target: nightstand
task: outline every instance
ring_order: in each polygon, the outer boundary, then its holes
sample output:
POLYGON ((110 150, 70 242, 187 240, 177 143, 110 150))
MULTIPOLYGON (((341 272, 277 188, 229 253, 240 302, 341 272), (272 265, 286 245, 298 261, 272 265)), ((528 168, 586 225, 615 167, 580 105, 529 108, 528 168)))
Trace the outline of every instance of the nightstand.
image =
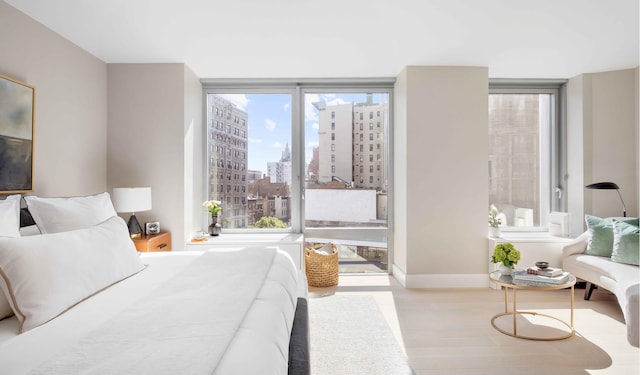
POLYGON ((165 251, 171 251, 171 236, 170 232, 164 232, 159 234, 151 235, 143 235, 140 238, 132 239, 137 250, 137 251, 142 252, 165 251))

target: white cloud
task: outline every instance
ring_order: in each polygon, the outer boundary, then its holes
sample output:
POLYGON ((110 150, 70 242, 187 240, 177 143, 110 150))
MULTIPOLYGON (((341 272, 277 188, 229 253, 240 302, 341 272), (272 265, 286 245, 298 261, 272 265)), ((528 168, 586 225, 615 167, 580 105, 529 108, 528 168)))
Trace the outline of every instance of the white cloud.
POLYGON ((245 94, 222 94, 218 95, 220 96, 234 104, 240 109, 244 111, 246 111, 246 107, 249 103, 250 101, 245 94))
POLYGON ((312 128, 316 130, 319 130, 319 123, 316 122, 312 124, 312 128))
POLYGON ((271 145, 273 146, 271 147, 280 149, 282 148, 282 144, 281 143, 276 141, 276 142, 271 145))
POLYGON ((334 105, 347 104, 348 102, 339 97, 335 94, 305 94, 305 122, 315 121, 319 121, 318 111, 313 105, 313 103, 320 102, 324 102, 328 105, 334 105))
POLYGON ((265 123, 266 129, 271 132, 273 132, 274 131, 276 127, 276 123, 273 120, 267 119, 266 118, 265 123))
POLYGON ((345 104, 349 103, 340 98, 334 98, 334 99, 327 101, 327 105, 335 105, 345 104))
POLYGON ((311 141, 307 143, 307 147, 310 148, 318 147, 319 146, 319 142, 317 141, 311 141))
POLYGON ((313 103, 321 100, 319 94, 305 94, 305 122, 310 121, 315 121, 315 122, 319 121, 317 111, 313 105, 313 103))
POLYGON ((248 138, 248 142, 251 143, 262 143, 263 141, 262 139, 252 138, 248 138))
POLYGON ((286 103, 283 108, 283 109, 285 112, 289 112, 290 111, 291 103, 286 103))

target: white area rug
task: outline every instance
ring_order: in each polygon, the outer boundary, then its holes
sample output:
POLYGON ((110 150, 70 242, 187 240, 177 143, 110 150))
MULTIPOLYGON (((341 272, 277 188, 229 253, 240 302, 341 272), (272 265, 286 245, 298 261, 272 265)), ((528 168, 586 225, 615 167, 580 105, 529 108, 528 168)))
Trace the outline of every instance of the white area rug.
POLYGON ((413 374, 406 357, 401 350, 375 301, 372 296, 343 295, 332 295, 309 299, 311 375, 406 375, 413 374))

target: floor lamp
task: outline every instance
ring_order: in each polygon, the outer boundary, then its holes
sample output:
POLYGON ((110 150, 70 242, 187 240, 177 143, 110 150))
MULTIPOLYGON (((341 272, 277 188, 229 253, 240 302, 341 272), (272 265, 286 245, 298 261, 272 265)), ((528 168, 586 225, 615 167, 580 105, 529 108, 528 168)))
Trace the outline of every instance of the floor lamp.
POLYGON ((606 190, 616 190, 621 201, 623 210, 623 217, 626 217, 626 209, 624 203, 624 202, 619 191, 619 186, 616 184, 612 182, 597 182, 599 183, 594 183, 586 186, 587 189, 606 190))

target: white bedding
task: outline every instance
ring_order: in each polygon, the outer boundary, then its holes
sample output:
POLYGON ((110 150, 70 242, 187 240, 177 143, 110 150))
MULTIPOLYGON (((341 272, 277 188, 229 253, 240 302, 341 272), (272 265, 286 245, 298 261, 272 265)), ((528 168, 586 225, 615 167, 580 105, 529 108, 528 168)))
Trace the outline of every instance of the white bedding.
POLYGON ((14 316, 0 321, 0 369, 7 374, 65 374, 76 373, 97 374, 130 373, 177 374, 251 374, 256 373, 287 374, 288 346, 297 298, 304 295, 306 288, 302 288, 297 269, 288 254, 276 248, 250 248, 235 251, 151 253, 142 255, 146 269, 84 301, 48 323, 19 335, 17 331, 18 323, 14 316))

